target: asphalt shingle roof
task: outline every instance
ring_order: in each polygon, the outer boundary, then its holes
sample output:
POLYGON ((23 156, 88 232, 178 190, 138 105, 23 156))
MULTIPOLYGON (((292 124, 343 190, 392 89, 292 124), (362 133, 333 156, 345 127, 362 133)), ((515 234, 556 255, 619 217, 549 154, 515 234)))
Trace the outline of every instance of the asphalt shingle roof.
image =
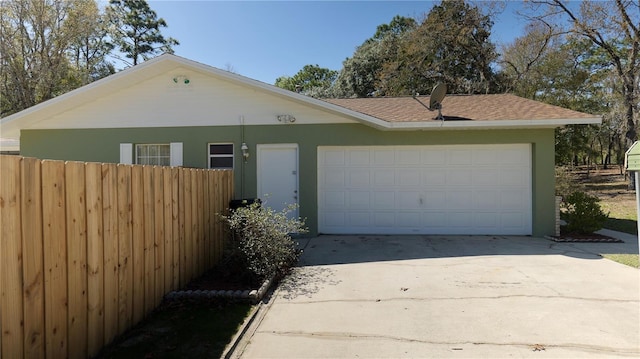
MULTIPOLYGON (((570 119, 591 119, 597 116, 555 106, 509 94, 492 94, 490 95, 447 95, 442 102, 442 113, 446 120, 498 121, 503 120, 547 120, 570 119)), ((436 121, 438 111, 428 111, 429 96, 417 96, 416 98, 410 97, 388 97, 324 99, 324 101, 389 122, 427 122, 436 121)))

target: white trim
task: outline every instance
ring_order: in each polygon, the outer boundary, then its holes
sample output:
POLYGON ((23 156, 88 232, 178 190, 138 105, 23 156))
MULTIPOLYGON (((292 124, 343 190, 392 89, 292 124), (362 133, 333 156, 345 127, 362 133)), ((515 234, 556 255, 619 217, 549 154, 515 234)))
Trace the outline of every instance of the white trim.
POLYGON ((20 149, 20 141, 15 139, 10 139, 0 138, 0 151, 19 151, 20 149))
POLYGON ((120 158, 119 163, 124 164, 133 164, 133 144, 131 143, 120 143, 120 158))
POLYGON ((170 144, 170 166, 182 166, 183 164, 183 143, 181 142, 173 142, 171 143, 170 144))
POLYGON ((232 142, 209 142, 211 143, 207 143, 207 168, 212 169, 235 169, 235 155, 236 153, 235 148, 235 144, 232 142), (211 166, 211 158, 213 158, 214 157, 218 157, 216 158, 225 157, 231 157, 232 159, 232 166, 229 168, 225 167, 225 168, 221 167, 213 168, 211 166), (229 155, 212 155, 211 152, 211 145, 231 145, 232 151, 233 152, 229 155))
POLYGON ((474 121, 450 121, 426 122, 386 122, 387 126, 384 129, 395 130, 436 129, 440 128, 445 129, 449 129, 453 128, 460 129, 487 129, 510 128, 554 128, 567 125, 578 124, 601 124, 602 121, 600 117, 594 117, 592 118, 570 119, 536 120, 496 120, 474 121))

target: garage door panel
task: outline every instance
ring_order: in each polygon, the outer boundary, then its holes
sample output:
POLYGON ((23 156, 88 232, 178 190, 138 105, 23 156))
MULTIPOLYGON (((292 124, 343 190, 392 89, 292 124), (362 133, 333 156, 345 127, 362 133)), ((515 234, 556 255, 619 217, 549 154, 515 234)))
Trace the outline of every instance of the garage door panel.
POLYGON ((459 211, 449 211, 447 218, 447 227, 460 229, 465 228, 469 228, 473 227, 474 221, 473 222, 474 216, 473 212, 459 211))
POLYGON ((396 164, 403 166, 419 166, 421 162, 421 154, 418 148, 410 147, 406 149, 399 149, 396 153, 396 164))
POLYGON ((446 173, 445 169, 441 168, 434 168, 432 169, 426 169, 422 171, 422 177, 421 175, 422 180, 421 185, 425 187, 440 186, 445 185, 447 182, 446 177, 446 173))
POLYGON ((365 192, 361 191, 349 191, 347 197, 348 195, 348 204, 347 208, 352 209, 358 209, 367 210, 371 208, 370 192, 368 191, 365 192))
POLYGON ((531 234, 532 213, 531 206, 531 149, 529 144, 514 145, 391 146, 320 147, 318 151, 318 195, 319 229, 321 233, 454 234, 531 234))
POLYGON ((473 152, 473 163, 476 165, 494 165, 500 162, 498 158, 498 154, 496 150, 481 149, 473 152))
POLYGON ((439 228, 445 228, 447 214, 442 211, 428 211, 422 214, 422 223, 428 228, 436 229, 439 228))
POLYGON ((343 166, 346 164, 345 151, 340 149, 336 149, 334 150, 327 150, 324 155, 320 164, 324 166, 343 166))
POLYGON ((343 191, 326 191, 322 196, 319 201, 325 208, 332 209, 341 209, 345 208, 346 200, 345 195, 347 194, 343 191))
POLYGON ((472 163, 473 153, 470 149, 452 149, 448 151, 447 162, 448 165, 469 165, 472 163))
POLYGON ((351 188, 369 188, 370 184, 370 170, 366 169, 361 169, 353 169, 348 172, 348 186, 351 188))
POLYGON ((389 209, 391 210, 395 208, 395 203, 396 197, 394 191, 375 191, 373 194, 374 200, 374 204, 373 208, 378 209, 389 209))
MULTIPOLYGON (((394 228, 396 223, 395 220, 395 212, 387 211, 389 212, 377 212, 373 214, 374 220, 374 226, 376 227, 389 228, 394 228)), ((389 232, 384 232, 387 233, 389 232)))
POLYGON ((352 211, 354 212, 349 212, 347 215, 348 220, 351 225, 357 227, 367 228, 371 226, 370 213, 368 212, 364 212, 352 211))
POLYGON ((523 151, 518 152, 506 150, 502 150, 497 157, 499 159, 499 163, 506 165, 521 165, 525 163, 529 163, 530 154, 527 152, 521 152, 523 151))
POLYGON ((422 204, 426 210, 434 210, 446 208, 447 199, 445 189, 443 188, 439 189, 434 187, 433 190, 423 192, 423 202, 422 204))
POLYGON ((418 212, 401 212, 396 214, 396 223, 398 227, 404 227, 407 231, 411 232, 415 229, 422 227, 421 220, 421 214, 418 212))
POLYGON ((417 210, 421 208, 421 204, 420 201, 421 195, 419 191, 410 191, 404 190, 406 191, 399 191, 396 196, 397 200, 395 208, 400 210, 413 209, 417 210))
POLYGON ((471 190, 460 190, 448 192, 446 198, 447 198, 446 209, 472 209, 472 202, 473 194, 471 190))
POLYGON ((527 184, 531 180, 523 173, 523 169, 501 169, 499 172, 499 177, 497 178, 501 186, 511 187, 515 186, 516 187, 520 187, 527 184))
POLYGON ((375 169, 373 172, 373 182, 375 187, 383 187, 394 186, 395 182, 395 172, 387 170, 375 169))
POLYGON ((500 172, 500 170, 494 167, 486 167, 482 168, 478 168, 473 170, 473 176, 472 180, 475 186, 494 186, 499 185, 498 181, 500 172))
POLYGON ((528 200, 526 196, 522 192, 515 190, 505 191, 501 192, 501 196, 500 207, 506 210, 513 210, 522 209, 528 200))
POLYGON ((466 168, 451 168, 446 170, 447 176, 446 175, 447 181, 447 185, 452 186, 471 186, 473 182, 472 169, 466 168))
POLYGON ((370 155, 370 151, 365 149, 352 149, 348 151, 348 156, 345 156, 349 159, 348 166, 363 166, 367 167, 371 165, 370 155))
POLYGON ((421 182, 421 178, 422 172, 420 169, 414 169, 402 168, 396 170, 396 181, 395 185, 402 187, 409 186, 413 187, 414 186, 420 186, 421 182))
POLYGON ((345 212, 339 211, 331 211, 333 212, 326 213, 323 217, 321 221, 322 225, 328 228, 340 228, 344 227, 347 223, 345 219, 345 212))
POLYGON ((438 149, 434 147, 433 149, 423 149, 421 152, 422 164, 428 166, 440 166, 446 164, 446 151, 443 149, 438 149))
POLYGON ((345 182, 346 170, 343 168, 329 168, 324 171, 321 179, 321 183, 319 187, 324 188, 344 188, 346 181, 345 182))
POLYGON ((478 191, 474 193, 473 204, 473 208, 477 210, 496 210, 501 208, 501 195, 500 190, 496 189, 494 190, 490 190, 478 191))
POLYGON ((380 149, 378 150, 374 150, 373 152, 374 158, 373 165, 376 166, 393 166, 395 163, 395 153, 389 151, 385 149, 380 149))
POLYGON ((519 228, 519 227, 523 226, 528 219, 524 213, 512 212, 501 213, 501 224, 506 230, 519 228))
POLYGON ((495 212, 480 212, 475 214, 474 223, 474 227, 484 228, 490 230, 494 231, 499 227, 500 219, 500 214, 495 212))

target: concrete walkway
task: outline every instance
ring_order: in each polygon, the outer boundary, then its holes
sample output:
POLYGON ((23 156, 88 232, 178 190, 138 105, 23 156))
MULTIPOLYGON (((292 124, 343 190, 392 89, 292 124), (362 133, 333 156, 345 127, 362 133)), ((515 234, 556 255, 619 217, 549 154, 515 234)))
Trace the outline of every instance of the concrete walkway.
POLYGON ((637 251, 637 241, 629 241, 616 249, 610 244, 558 244, 544 239, 523 237, 368 236, 322 236, 308 240, 300 266, 288 280, 282 283, 268 303, 263 307, 232 355, 243 358, 471 358, 534 357, 539 358, 640 357, 640 271, 602 258, 597 249, 637 251))

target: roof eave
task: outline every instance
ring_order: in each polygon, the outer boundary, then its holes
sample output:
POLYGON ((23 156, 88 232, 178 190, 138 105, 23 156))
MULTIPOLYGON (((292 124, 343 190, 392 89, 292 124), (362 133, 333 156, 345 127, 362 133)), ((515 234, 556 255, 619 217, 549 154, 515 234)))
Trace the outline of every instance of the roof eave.
POLYGON ((569 125, 582 124, 580 125, 597 124, 602 124, 602 117, 593 117, 591 118, 575 118, 561 119, 539 120, 499 120, 471 121, 467 120, 463 121, 446 121, 418 122, 394 122, 388 123, 387 130, 414 130, 421 129, 425 130, 446 129, 505 129, 528 128, 554 128, 569 125))

